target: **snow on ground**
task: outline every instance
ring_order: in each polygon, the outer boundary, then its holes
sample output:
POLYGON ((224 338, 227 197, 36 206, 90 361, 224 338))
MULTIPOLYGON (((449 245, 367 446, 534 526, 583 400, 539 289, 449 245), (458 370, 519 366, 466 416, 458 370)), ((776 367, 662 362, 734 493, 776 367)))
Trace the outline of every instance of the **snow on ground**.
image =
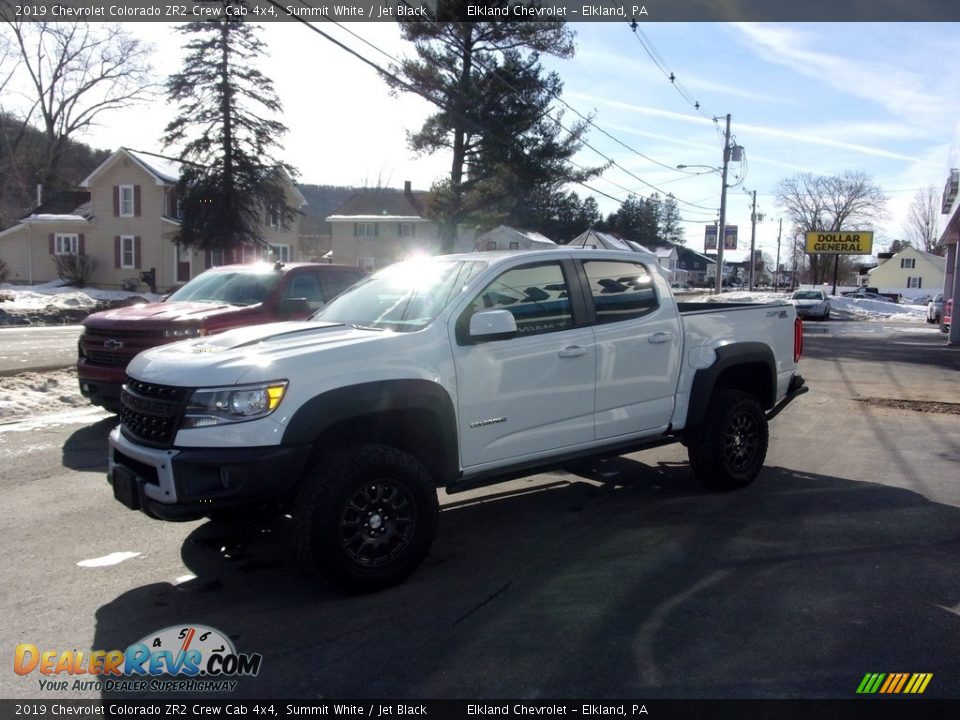
POLYGON ((80 393, 75 368, 43 372, 26 372, 0 378, 0 424, 63 411, 73 408, 87 408, 92 406, 80 393))
POLYGON ((99 303, 111 301, 123 301, 131 299, 141 299, 147 301, 156 301, 160 296, 155 294, 85 288, 80 289, 65 285, 63 281, 58 280, 38 285, 28 286, 13 285, 6 283, 0 284, 0 309, 11 311, 41 311, 53 308, 60 309, 88 309, 92 311, 99 303))

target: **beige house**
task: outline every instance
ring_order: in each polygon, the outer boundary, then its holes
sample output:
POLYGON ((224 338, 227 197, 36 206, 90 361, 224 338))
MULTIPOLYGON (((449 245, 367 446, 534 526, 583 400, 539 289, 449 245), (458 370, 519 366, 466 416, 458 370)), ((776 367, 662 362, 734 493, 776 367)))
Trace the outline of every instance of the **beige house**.
POLYGON ((369 272, 416 254, 436 254, 441 246, 438 225, 424 217, 424 203, 427 193, 412 190, 409 180, 403 190, 384 188, 366 189, 353 194, 325 220, 331 225, 331 261, 340 264, 356 265, 369 272))
MULTIPOLYGON (((6 262, 9 281, 33 284, 57 279, 56 256, 70 254, 90 257, 96 264, 89 284, 106 288, 147 289, 144 273, 152 272, 155 287, 161 292, 183 283, 211 266, 259 259, 265 254, 261 248, 228 252, 195 250, 179 247, 174 240, 180 225, 176 190, 181 164, 173 159, 150 153, 120 148, 79 184, 83 191, 59 194, 38 207, 16 225, 0 233, 0 258, 6 262)), ((271 247, 270 260, 296 261, 299 215, 288 228, 283 228, 274 214, 264 212, 263 237, 271 247)), ((291 181, 288 191, 288 202, 296 208, 306 204, 303 196, 291 181)))
POLYGON ((923 294, 932 294, 943 289, 946 264, 945 258, 910 247, 906 248, 894 254, 887 259, 883 253, 879 255, 880 264, 870 272, 869 285, 877 288, 882 292, 900 292, 907 296, 923 294), (915 292, 920 290, 926 293, 915 292))

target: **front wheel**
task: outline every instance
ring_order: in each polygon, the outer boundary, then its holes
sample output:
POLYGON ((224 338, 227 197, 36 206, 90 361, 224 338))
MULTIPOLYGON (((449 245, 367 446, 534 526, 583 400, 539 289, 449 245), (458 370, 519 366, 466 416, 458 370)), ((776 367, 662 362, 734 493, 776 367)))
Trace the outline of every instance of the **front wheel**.
POLYGON ((416 458, 395 448, 373 444, 363 444, 340 449, 309 467, 294 512, 298 555, 309 570, 334 588, 349 593, 375 592, 400 583, 417 569, 428 553, 436 532, 439 510, 436 490, 429 472, 416 458))
POLYGON ((766 417, 755 395, 741 391, 730 389, 721 389, 714 392, 707 409, 706 417, 688 440, 688 454, 693 473, 703 482, 714 489, 727 490, 743 487, 753 481, 763 465, 768 445, 768 426, 766 417))

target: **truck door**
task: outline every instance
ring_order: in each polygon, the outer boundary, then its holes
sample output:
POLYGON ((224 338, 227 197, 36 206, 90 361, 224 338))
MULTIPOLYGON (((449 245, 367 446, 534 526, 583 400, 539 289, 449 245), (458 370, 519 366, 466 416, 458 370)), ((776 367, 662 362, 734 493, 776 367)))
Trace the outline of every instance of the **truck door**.
POLYGON ((656 283, 652 271, 640 262, 600 260, 583 260, 583 266, 595 315, 595 331, 597 354, 596 439, 659 432, 666 428, 672 415, 679 374, 682 347, 680 322, 676 306, 664 283, 656 283))
POLYGON ((596 356, 592 331, 580 312, 576 318, 569 281, 577 282, 571 262, 536 262, 506 270, 476 294, 457 319, 453 347, 458 389, 458 417, 462 464, 465 468, 495 461, 507 461, 592 441, 596 356), (516 319, 517 333, 509 338, 473 342, 465 336, 471 315, 486 309, 508 310, 516 319))

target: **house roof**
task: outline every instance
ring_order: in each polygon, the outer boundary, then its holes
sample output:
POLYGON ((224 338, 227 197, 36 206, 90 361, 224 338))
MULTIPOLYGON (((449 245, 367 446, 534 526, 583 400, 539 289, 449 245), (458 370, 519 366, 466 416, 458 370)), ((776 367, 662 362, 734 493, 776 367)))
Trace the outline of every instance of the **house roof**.
POLYGON ((632 250, 636 251, 636 248, 631 246, 629 242, 609 233, 599 232, 591 229, 583 233, 570 241, 569 246, 579 246, 583 247, 596 246, 606 249, 619 250, 632 250))
POLYGON ((62 219, 66 218, 86 220, 91 215, 91 193, 87 190, 75 190, 71 191, 63 191, 56 193, 31 211, 28 215, 24 216, 21 220, 39 220, 62 219))
POLYGON ((703 254, 681 245, 676 246, 678 257, 686 255, 695 257, 702 260, 707 263, 714 264, 716 263, 716 258, 703 254))
POLYGON ((355 220, 363 218, 418 219, 424 217, 424 204, 428 193, 423 191, 403 190, 383 188, 361 190, 353 194, 334 211, 326 220, 355 220))
POLYGON ((556 246, 554 241, 542 234, 534 231, 521 230, 505 225, 501 225, 477 237, 475 242, 496 238, 502 238, 506 239, 513 238, 526 240, 535 246, 540 246, 545 248, 556 246))

